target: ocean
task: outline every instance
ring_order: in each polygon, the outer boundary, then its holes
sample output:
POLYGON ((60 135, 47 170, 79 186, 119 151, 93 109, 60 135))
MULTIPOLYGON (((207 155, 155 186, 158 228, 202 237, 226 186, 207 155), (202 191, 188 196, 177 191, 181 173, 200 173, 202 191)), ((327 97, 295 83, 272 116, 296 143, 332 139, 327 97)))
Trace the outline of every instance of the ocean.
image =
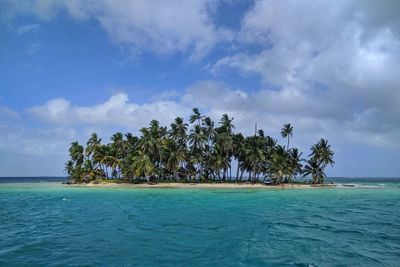
POLYGON ((248 189, 201 189, 183 188, 177 189, 147 188, 86 188, 61 185, 62 178, 0 178, 0 266, 209 266, 279 266, 286 265, 309 266, 400 266, 400 179, 346 178, 332 178, 340 185, 335 188, 280 190, 248 189))

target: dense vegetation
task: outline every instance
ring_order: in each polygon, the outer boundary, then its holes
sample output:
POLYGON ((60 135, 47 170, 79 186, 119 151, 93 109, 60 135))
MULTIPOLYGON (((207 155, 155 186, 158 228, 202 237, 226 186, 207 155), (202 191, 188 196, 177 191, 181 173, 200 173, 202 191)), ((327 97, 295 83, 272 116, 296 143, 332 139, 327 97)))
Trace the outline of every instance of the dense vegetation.
POLYGON ((289 124, 284 125, 281 132, 282 137, 287 138, 287 145, 281 146, 274 138, 265 135, 263 130, 259 130, 252 136, 245 137, 240 133, 234 133, 233 119, 225 113, 218 123, 218 128, 211 119, 201 114, 198 109, 194 108, 189 120, 189 124, 179 117, 170 125, 170 129, 159 125, 158 121, 152 120, 149 126, 140 129, 141 137, 135 136, 130 133, 124 134, 117 132, 111 138, 111 143, 102 144, 96 133, 92 134, 85 147, 74 141, 69 150, 70 158, 65 165, 65 170, 71 180, 78 182, 87 182, 101 179, 118 179, 122 181, 139 182, 143 180, 152 181, 160 181, 165 180, 207 182, 212 181, 246 181, 255 182, 267 177, 272 179, 275 183, 291 182, 293 178, 301 176, 311 176, 313 183, 323 183, 325 176, 324 169, 329 164, 334 165, 333 152, 326 139, 321 139, 311 147, 311 152, 307 161, 302 158, 302 153, 296 148, 289 148, 291 138, 293 134, 293 127, 289 124), (232 170, 232 164, 235 160, 236 170, 232 170))

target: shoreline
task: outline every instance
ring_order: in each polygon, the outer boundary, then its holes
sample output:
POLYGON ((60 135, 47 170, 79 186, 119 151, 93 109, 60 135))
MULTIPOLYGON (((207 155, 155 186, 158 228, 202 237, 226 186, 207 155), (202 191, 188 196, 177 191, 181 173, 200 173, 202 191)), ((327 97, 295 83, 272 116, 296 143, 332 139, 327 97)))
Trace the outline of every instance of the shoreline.
POLYGON ((144 183, 142 184, 120 183, 111 183, 103 182, 96 184, 92 183, 84 184, 68 184, 65 186, 80 187, 88 187, 111 188, 199 188, 222 189, 285 189, 299 189, 332 188, 336 186, 335 184, 325 184, 321 185, 305 184, 291 184, 271 185, 243 183, 178 183, 172 182, 152 184, 148 184, 144 183))

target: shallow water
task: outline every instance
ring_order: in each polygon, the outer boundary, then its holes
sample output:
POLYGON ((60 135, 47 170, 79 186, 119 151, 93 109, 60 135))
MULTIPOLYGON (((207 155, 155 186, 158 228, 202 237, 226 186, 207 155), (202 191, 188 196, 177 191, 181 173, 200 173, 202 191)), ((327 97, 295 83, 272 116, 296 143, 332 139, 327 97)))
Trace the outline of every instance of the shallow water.
POLYGON ((114 266, 125 265, 158 266, 162 265, 197 266, 211 265, 236 266, 292 265, 309 266, 343 265, 398 266, 400 261, 400 183, 392 183, 377 187, 364 187, 361 183, 354 187, 290 190, 224 189, 154 189, 112 188, 75 188, 49 182, 36 183, 0 183, 0 266, 41 265, 91 265, 114 266))

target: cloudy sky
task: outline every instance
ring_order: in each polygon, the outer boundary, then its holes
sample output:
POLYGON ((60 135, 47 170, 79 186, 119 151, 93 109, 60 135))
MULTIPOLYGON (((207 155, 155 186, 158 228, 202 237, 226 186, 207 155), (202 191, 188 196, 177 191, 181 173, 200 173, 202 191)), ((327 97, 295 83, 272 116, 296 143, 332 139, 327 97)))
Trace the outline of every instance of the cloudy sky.
POLYGON ((181 0, 109 0, 83 1, 73 0, 35 1, 1 0, 0 5, 0 176, 19 176, 62 175, 69 144, 73 140, 85 141, 92 131, 96 131, 106 140, 114 131, 135 132, 154 118, 166 126, 178 115, 188 117, 192 107, 197 107, 215 119, 225 112, 233 116, 236 129, 250 135, 253 131, 255 122, 268 134, 283 141, 279 134, 282 124, 289 122, 294 126, 293 144, 301 148, 307 156, 310 144, 321 137, 328 138, 336 153, 336 166, 326 172, 333 176, 400 176, 400 12, 400 0, 372 0, 298 1, 181 0))

